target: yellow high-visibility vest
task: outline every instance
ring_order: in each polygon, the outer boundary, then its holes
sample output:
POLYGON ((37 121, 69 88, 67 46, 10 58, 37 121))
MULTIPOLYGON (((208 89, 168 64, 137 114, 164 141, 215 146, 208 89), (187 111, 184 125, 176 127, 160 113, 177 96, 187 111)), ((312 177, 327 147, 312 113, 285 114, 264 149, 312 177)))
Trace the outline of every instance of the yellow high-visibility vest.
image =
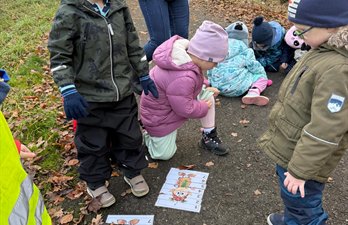
POLYGON ((23 168, 20 159, 13 137, 6 121, 1 111, 0 113, 0 224, 3 225, 9 224, 10 225, 52 225, 51 219, 44 205, 43 199, 38 189, 23 168))

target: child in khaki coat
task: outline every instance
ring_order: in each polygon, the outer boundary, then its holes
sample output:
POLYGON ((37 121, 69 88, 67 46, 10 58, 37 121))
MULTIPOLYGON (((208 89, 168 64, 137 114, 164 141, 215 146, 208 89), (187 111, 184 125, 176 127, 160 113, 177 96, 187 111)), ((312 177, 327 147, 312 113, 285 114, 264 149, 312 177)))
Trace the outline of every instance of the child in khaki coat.
POLYGON ((259 143, 261 147, 271 159, 277 164, 276 169, 278 175, 281 194, 284 204, 284 213, 274 213, 268 216, 267 222, 271 225, 294 224, 319 225, 325 224, 329 216, 322 207, 322 196, 325 184, 330 174, 336 167, 348 147, 348 106, 347 102, 348 92, 348 0, 337 0, 333 3, 325 0, 297 0, 289 2, 288 17, 297 29, 297 35, 303 38, 306 43, 313 48, 295 65, 283 82, 278 95, 279 100, 275 104, 270 114, 270 128, 261 136, 259 143))

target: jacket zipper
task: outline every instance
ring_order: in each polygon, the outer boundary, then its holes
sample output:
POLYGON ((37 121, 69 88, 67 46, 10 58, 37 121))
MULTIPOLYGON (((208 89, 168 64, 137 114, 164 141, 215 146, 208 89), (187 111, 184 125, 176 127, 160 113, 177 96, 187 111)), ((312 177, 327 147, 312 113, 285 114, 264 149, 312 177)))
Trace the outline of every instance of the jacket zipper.
POLYGON ((111 23, 109 23, 107 19, 94 11, 90 9, 84 5, 82 6, 87 9, 89 11, 97 15, 102 18, 105 22, 107 26, 108 30, 109 41, 110 45, 110 60, 111 66, 110 64, 111 70, 111 79, 114 86, 116 90, 116 101, 119 101, 119 92, 118 88, 114 79, 113 68, 113 50, 112 41, 112 37, 114 34, 111 23))
POLYGON ((301 78, 304 73, 308 68, 308 66, 303 67, 300 71, 299 74, 296 79, 292 88, 290 92, 291 94, 292 95, 293 95, 296 89, 301 78))
POLYGON ((78 73, 80 71, 83 64, 84 58, 84 54, 85 46, 87 41, 87 37, 90 25, 89 27, 89 25, 88 23, 85 29, 83 38, 82 42, 81 51, 81 61, 79 67, 78 67, 76 72, 78 73))

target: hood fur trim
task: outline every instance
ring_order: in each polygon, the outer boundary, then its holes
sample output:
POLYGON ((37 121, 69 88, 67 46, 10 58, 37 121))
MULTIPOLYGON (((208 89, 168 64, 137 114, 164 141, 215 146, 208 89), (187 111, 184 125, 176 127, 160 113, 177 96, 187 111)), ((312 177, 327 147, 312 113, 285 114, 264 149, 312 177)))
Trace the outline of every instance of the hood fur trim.
POLYGON ((342 26, 344 27, 339 28, 338 32, 334 34, 330 37, 328 41, 328 45, 339 48, 343 48, 344 47, 347 51, 348 49, 348 25, 346 26, 342 26))
POLYGON ((171 53, 173 63, 179 66, 189 62, 193 60, 191 58, 187 53, 187 49, 189 44, 189 40, 185 39, 179 39, 175 41, 173 45, 172 54, 171 53))

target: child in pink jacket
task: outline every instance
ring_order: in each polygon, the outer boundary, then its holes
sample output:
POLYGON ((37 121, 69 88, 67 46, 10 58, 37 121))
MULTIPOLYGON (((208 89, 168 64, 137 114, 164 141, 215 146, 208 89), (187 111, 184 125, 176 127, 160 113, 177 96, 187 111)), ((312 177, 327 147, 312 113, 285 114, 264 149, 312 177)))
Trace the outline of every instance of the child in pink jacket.
POLYGON ((151 158, 155 159, 168 160, 173 156, 177 149, 176 144, 177 129, 182 126, 185 121, 196 118, 201 120, 203 129, 200 143, 200 147, 208 150, 218 155, 224 155, 228 153, 228 149, 223 144, 218 137, 215 125, 215 104, 214 97, 220 92, 216 89, 210 87, 204 88, 204 72, 215 67, 219 62, 223 61, 228 52, 228 36, 222 27, 210 21, 204 21, 190 41, 179 36, 174 36, 165 42, 157 48, 153 55, 153 60, 156 65, 150 72, 150 76, 155 83, 159 93, 158 100, 151 95, 146 95, 142 94, 140 102, 140 108, 141 118, 144 128, 144 139, 145 143, 148 148, 151 158))

